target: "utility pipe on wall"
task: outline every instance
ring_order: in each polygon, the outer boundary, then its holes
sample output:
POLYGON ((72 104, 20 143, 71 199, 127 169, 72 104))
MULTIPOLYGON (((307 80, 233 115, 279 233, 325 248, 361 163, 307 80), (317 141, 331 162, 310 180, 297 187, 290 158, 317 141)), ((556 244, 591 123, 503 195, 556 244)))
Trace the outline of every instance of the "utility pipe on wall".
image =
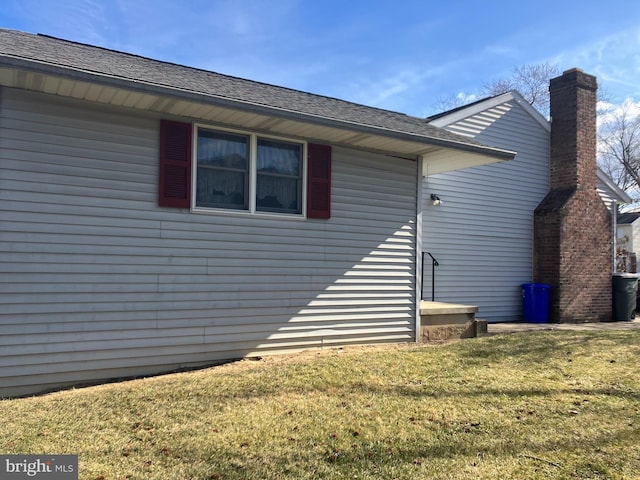
POLYGON ((617 271, 617 212, 617 201, 613 199, 612 204, 612 210, 611 208, 612 216, 612 234, 613 252, 612 256, 613 266, 612 270, 615 274, 617 271))

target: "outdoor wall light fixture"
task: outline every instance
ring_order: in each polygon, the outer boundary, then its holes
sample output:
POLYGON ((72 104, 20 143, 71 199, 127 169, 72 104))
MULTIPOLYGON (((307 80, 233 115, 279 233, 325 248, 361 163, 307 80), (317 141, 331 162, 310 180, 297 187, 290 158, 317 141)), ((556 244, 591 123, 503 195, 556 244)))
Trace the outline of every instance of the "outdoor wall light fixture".
POLYGON ((438 206, 442 205, 442 202, 438 195, 432 193, 430 197, 434 206, 438 206))

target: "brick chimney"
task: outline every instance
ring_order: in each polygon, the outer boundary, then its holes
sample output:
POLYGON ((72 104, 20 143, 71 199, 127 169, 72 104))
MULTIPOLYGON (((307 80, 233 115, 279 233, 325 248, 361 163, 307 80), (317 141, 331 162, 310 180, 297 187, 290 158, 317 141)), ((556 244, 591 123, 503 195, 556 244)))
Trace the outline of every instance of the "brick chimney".
POLYGON ((597 180, 596 151, 596 78, 577 69, 571 69, 550 81, 551 144, 550 149, 550 191, 536 209, 534 216, 534 281, 551 285, 550 302, 550 322, 595 322, 611 319, 612 301, 612 252, 611 216, 596 190, 597 180))

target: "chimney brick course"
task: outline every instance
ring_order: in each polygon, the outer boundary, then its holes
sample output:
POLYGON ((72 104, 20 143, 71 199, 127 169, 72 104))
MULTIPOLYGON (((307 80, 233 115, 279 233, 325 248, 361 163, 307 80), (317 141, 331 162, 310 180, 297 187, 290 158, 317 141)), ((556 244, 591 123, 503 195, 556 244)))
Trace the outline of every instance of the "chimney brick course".
POLYGON ((612 238, 610 213, 597 192, 596 139, 596 78, 577 69, 573 69, 550 81, 551 114, 552 120, 551 134, 550 191, 537 208, 534 215, 534 281, 551 285, 550 300, 550 320, 557 322, 589 322, 609 320, 611 316, 612 295, 611 278, 612 238))

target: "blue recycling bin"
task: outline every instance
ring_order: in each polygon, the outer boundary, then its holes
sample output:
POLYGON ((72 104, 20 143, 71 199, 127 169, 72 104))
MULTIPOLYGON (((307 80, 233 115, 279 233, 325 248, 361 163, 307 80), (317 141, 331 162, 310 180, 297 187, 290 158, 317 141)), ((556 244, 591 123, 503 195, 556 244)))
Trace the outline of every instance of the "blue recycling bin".
POLYGON ((526 283, 521 285, 522 289, 523 303, 523 321, 530 323, 548 323, 549 299, 550 285, 539 283, 526 283))

